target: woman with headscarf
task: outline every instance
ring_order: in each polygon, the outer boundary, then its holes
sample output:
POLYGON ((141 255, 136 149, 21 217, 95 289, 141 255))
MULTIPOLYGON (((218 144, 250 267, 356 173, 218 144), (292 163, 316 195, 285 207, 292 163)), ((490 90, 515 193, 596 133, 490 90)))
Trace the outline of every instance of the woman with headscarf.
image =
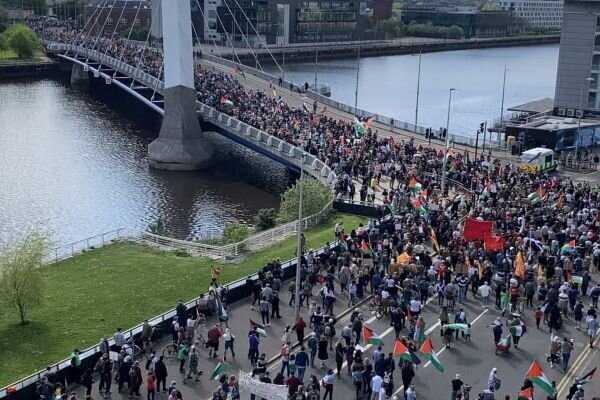
POLYGON ((497 368, 493 367, 488 377, 488 386, 491 391, 499 390, 500 386, 500 380, 497 375, 497 368))

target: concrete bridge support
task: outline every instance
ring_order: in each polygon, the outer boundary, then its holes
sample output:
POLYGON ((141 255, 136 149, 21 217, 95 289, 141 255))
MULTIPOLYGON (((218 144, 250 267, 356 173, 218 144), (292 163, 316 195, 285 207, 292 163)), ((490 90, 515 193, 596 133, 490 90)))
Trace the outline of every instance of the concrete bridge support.
POLYGON ((89 76, 87 71, 85 71, 83 66, 79 64, 75 63, 72 65, 70 81, 71 85, 82 86, 89 84, 89 76))
POLYGON ((210 165, 212 153, 212 146, 206 134, 202 131, 198 121, 196 110, 196 92, 194 86, 194 80, 190 2, 186 0, 162 1, 163 50, 164 55, 165 88, 163 93, 165 107, 165 111, 159 137, 150 144, 148 148, 149 161, 151 166, 158 169, 179 170, 193 170, 205 168, 210 165))

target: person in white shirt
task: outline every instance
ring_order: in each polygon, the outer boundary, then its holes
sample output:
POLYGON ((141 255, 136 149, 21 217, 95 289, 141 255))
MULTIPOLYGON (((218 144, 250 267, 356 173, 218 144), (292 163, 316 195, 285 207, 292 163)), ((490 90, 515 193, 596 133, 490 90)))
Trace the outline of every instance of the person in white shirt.
POLYGON ((117 353, 118 351, 119 353, 122 347, 126 342, 124 335, 121 331, 121 328, 117 328, 117 332, 114 335, 114 339, 117 353))
POLYGON ((410 303, 410 311, 413 317, 414 318, 415 318, 420 315, 421 309, 421 303, 419 299, 412 299, 410 303))
POLYGON ((484 284, 479 287, 478 291, 482 298, 484 309, 485 307, 486 309, 489 304, 489 300, 491 292, 491 287, 489 286, 487 281, 485 281, 484 284))
POLYGON ((382 377, 378 375, 374 375, 370 382, 371 392, 372 390, 371 400, 378 400, 379 398, 379 393, 382 389, 383 383, 383 379, 382 377))

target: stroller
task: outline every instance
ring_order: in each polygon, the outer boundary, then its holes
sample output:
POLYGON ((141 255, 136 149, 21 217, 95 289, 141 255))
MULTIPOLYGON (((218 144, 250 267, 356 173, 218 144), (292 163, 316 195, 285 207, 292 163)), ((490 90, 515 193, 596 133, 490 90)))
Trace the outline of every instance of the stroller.
POLYGON ((506 338, 502 338, 496 345, 495 350, 495 355, 499 355, 500 354, 504 355, 508 353, 511 346, 512 339, 512 335, 508 334, 506 338))
POLYGON ((556 364, 561 365, 562 361, 562 345, 560 341, 553 340, 551 343, 550 354, 547 354, 547 360, 550 364, 551 368, 553 368, 555 363, 556 364))

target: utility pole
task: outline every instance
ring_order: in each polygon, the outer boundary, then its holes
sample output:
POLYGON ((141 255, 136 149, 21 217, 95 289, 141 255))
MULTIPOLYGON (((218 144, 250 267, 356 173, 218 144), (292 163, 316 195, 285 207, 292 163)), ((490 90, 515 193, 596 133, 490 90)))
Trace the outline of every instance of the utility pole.
POLYGON ((303 154, 301 158, 299 188, 299 204, 297 236, 297 259, 295 283, 295 321, 297 321, 300 315, 300 275, 302 254, 302 244, 303 222, 303 188, 304 168, 305 154, 303 154))
POLYGON ((420 49, 419 53, 418 72, 417 87, 416 98, 415 119, 415 124, 414 122, 415 128, 415 132, 417 131, 418 117, 419 100, 420 88, 421 65, 422 55, 422 50, 420 49))

